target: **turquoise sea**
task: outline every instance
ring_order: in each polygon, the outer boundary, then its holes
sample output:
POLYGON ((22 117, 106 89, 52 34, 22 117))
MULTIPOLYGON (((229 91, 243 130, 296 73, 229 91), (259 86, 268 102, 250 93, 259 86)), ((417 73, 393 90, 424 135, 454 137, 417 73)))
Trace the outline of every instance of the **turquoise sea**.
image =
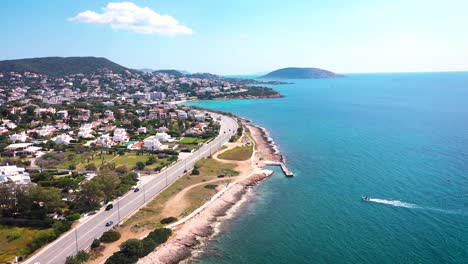
POLYGON ((285 178, 279 171, 255 189, 253 199, 242 207, 235 218, 223 225, 221 234, 208 244, 207 253, 197 259, 196 263, 373 263, 468 263, 468 73, 414 73, 410 74, 355 74, 340 79, 294 80, 295 84, 275 86, 286 98, 276 99, 195 102, 190 104, 231 112, 250 119, 255 123, 267 128, 287 160, 288 165, 297 175, 293 179, 285 178), (361 202, 361 196, 370 196, 371 202, 361 202))

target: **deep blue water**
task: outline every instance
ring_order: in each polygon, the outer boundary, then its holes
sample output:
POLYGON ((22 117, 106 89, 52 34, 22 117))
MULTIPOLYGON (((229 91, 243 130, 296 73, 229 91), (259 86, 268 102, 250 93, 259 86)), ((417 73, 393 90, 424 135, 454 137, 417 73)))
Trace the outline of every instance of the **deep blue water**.
POLYGON ((279 172, 255 189, 255 198, 241 210, 239 216, 224 225, 222 234, 209 244, 210 253, 196 261, 200 263, 468 263, 468 73, 421 73, 417 74, 384 74, 350 75, 342 79, 295 80, 293 85, 273 86, 287 97, 280 99, 272 99, 194 102, 193 105, 233 112, 267 128, 287 159, 289 167, 296 173, 296 178, 287 179, 279 172), (373 197, 372 202, 361 202, 362 195, 373 197))

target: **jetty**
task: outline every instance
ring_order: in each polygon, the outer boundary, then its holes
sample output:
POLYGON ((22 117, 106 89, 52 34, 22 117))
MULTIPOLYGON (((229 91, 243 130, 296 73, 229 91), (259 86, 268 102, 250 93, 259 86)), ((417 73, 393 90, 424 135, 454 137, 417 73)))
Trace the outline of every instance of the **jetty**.
POLYGON ((286 176, 287 177, 293 177, 294 175, 294 173, 288 168, 284 162, 276 162, 270 161, 266 161, 262 163, 266 165, 280 166, 283 172, 286 176))

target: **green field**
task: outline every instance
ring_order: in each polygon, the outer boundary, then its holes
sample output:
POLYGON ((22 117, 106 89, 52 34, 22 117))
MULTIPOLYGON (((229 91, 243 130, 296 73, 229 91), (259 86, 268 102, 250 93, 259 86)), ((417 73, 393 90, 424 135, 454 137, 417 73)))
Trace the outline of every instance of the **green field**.
POLYGON ((179 142, 177 143, 184 144, 198 144, 203 143, 207 140, 205 139, 190 137, 185 137, 180 140, 176 142, 179 142))
POLYGON ((241 146, 243 147, 238 147, 228 150, 224 152, 218 156, 220 159, 231 160, 242 161, 247 160, 252 156, 253 152, 253 147, 251 146, 241 146))
POLYGON ((0 226, 0 263, 6 263, 11 260, 16 256, 22 255, 28 252, 26 247, 38 234, 42 232, 47 231, 47 229, 42 230, 38 229, 21 227, 0 226))

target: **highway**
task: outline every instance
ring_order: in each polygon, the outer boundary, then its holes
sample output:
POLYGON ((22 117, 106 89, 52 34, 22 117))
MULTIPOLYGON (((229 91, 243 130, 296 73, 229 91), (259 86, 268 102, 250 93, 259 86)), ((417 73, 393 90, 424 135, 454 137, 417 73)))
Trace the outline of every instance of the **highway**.
POLYGON ((89 248, 93 240, 100 237, 106 231, 110 229, 140 208, 150 199, 157 195, 166 187, 174 182, 183 175, 185 170, 190 170, 198 160, 209 156, 225 143, 236 133, 238 125, 236 121, 229 117, 212 113, 213 118, 221 117, 220 125, 221 123, 220 134, 215 139, 210 142, 206 143, 199 149, 183 159, 179 160, 176 164, 157 174, 147 177, 152 177, 152 179, 139 186, 140 191, 136 192, 130 192, 119 199, 112 201, 114 208, 108 211, 101 210, 95 215, 91 216, 86 220, 73 229, 64 234, 41 250, 23 262, 29 264, 61 264, 65 262, 67 256, 74 255, 77 251, 89 248), (107 227, 105 226, 108 221, 113 221, 114 225, 107 227))

